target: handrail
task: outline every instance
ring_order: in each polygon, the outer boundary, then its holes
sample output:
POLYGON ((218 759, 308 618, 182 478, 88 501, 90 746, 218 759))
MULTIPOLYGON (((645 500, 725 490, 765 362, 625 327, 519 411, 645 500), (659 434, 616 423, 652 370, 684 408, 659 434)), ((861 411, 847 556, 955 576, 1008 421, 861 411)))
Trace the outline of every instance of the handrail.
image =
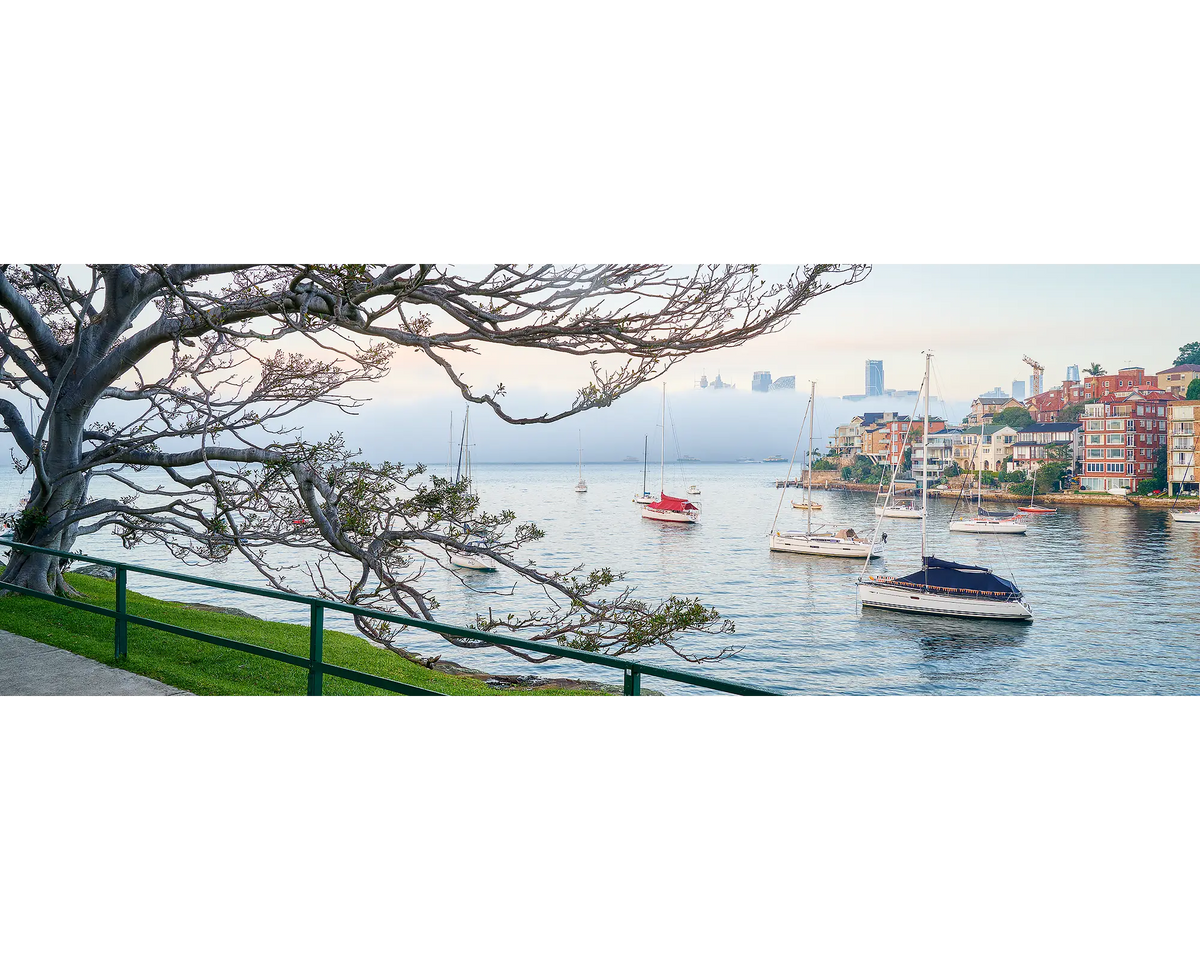
POLYGON ((0 588, 115 618, 114 660, 127 658, 127 624, 132 623, 265 657, 309 669, 307 695, 321 695, 323 675, 327 674, 410 695, 442 695, 430 690, 326 663, 323 658, 324 613, 326 609, 421 629, 434 633, 567 658, 624 671, 623 695, 641 695, 641 677, 645 675, 738 695, 778 695, 770 690, 603 654, 476 630, 303 595, 211 579, 21 543, 0 536, 0 546, 111 567, 116 571, 116 611, 12 584, 0 584, 0 588), (307 604, 310 608, 310 650, 307 658, 143 618, 126 612, 126 573, 130 572, 294 603, 307 604))

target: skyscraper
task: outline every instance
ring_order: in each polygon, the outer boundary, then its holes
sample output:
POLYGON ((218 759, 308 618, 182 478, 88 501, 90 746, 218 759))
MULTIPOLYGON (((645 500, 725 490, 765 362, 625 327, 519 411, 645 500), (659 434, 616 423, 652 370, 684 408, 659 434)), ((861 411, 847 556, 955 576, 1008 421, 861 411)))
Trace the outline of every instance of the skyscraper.
POLYGON ((867 359, 865 366, 865 392, 868 397, 881 396, 884 391, 884 373, 882 360, 873 360, 867 359))
POLYGON ((1067 370, 1066 379, 1069 381, 1080 382, 1080 371, 1078 365, 1068 365, 1067 370))
POLYGON ((752 391, 762 392, 766 392, 770 390, 772 381, 771 375, 769 371, 757 371, 753 373, 752 382, 752 391))
POLYGON ((1025 384, 1024 380, 1013 380, 1011 388, 1011 395, 1013 399, 1021 400, 1025 400, 1025 384))

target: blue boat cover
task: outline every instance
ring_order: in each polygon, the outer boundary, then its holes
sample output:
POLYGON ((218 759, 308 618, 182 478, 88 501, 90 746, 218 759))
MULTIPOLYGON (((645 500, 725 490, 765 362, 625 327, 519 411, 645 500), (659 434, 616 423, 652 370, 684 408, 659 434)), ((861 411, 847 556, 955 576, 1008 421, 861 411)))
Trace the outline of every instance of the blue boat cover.
POLYGON ((983 509, 979 509, 978 513, 982 516, 996 518, 1006 518, 1015 516, 1015 513, 1011 511, 990 511, 983 509))
POLYGON ((1022 595, 1018 588, 1010 581, 992 574, 987 568, 958 563, 929 556, 924 558, 924 568, 897 581, 946 589, 973 591, 989 594, 996 594, 1019 599, 1022 595))

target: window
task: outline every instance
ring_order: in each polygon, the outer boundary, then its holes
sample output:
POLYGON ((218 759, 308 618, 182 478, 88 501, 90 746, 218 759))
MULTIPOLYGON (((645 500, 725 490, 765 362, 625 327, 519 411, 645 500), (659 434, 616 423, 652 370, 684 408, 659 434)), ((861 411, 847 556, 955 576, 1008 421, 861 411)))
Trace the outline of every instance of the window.
POLYGON ((1104 450, 1097 448, 1088 448, 1086 451, 1086 459, 1103 459, 1104 450))
POLYGON ((1123 444, 1125 440, 1124 434, 1108 434, 1106 440, 1107 444, 1123 444))
POLYGON ((1095 445, 1098 446, 1103 444, 1105 438, 1100 434, 1089 434, 1087 438, 1087 446, 1095 445))
POLYGON ((1122 448, 1110 448, 1106 450, 1106 458, 1112 460, 1121 460, 1125 459, 1125 450, 1122 448))

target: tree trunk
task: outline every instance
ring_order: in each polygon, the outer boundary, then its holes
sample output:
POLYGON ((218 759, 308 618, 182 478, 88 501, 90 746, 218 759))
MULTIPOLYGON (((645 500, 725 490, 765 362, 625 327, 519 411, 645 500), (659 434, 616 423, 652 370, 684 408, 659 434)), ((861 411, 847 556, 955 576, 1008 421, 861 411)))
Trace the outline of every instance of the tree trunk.
MULTIPOLYGON (((86 501, 88 478, 83 472, 69 472, 81 462, 81 418, 63 411, 54 416, 49 432, 50 438, 43 458, 44 472, 50 484, 48 488, 35 476, 24 515, 27 529, 13 535, 12 539, 38 546, 69 552, 74 544, 78 523, 62 523, 86 501)), ((73 593, 62 578, 62 559, 49 555, 12 550, 0 584, 8 583, 45 593, 73 593)))

